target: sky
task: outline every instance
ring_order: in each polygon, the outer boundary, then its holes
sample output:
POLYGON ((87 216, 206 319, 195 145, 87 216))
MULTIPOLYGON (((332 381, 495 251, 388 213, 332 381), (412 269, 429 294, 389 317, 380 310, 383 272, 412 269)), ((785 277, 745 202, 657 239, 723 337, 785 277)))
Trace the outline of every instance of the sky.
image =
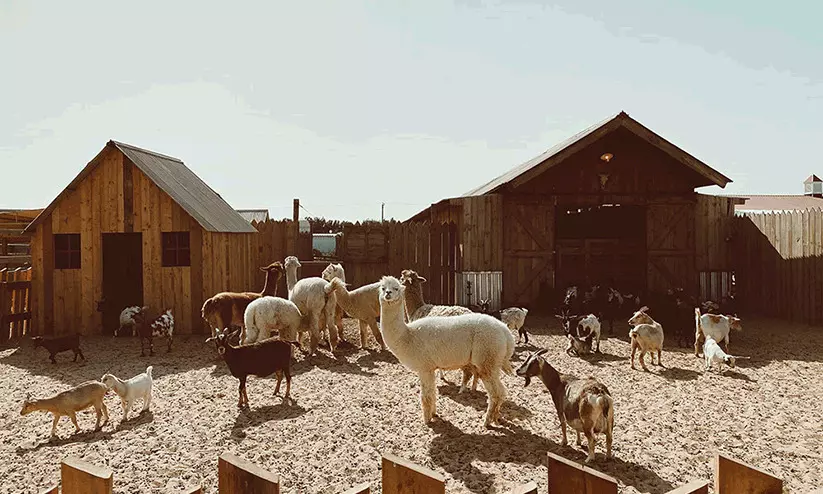
POLYGON ((179 158, 235 208, 268 208, 274 218, 292 217, 292 199, 300 198, 303 215, 347 220, 378 219, 384 202, 386 218, 404 219, 443 198, 459 196, 598 121, 622 111, 734 180, 724 188, 700 188, 699 193, 802 193, 802 181, 812 173, 823 174, 823 158, 816 145, 823 140, 823 31, 819 27, 823 4, 812 2, 590 0, 482 2, 473 0, 205 2, 200 1, 84 2, 0 0, 0 165, 3 179, 0 208, 44 208, 112 138, 179 158))

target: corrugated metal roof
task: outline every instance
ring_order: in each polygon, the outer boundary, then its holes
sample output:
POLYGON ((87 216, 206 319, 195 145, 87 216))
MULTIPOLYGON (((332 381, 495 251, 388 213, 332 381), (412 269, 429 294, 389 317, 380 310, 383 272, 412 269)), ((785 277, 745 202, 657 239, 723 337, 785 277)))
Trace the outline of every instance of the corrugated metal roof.
MULTIPOLYGON (((138 167, 141 171, 203 227, 207 231, 225 233, 254 233, 258 231, 179 159, 164 155, 110 139, 106 146, 113 146, 121 152, 138 167)), ((87 177, 98 163, 98 158, 105 151, 105 147, 52 202, 37 218, 28 225, 26 232, 31 231, 44 218, 48 216, 67 191, 73 190, 81 181, 87 177)))
POLYGON ((266 209, 238 209, 237 212, 247 221, 251 223, 252 221, 263 222, 269 220, 269 211, 266 209))
MULTIPOLYGON (((513 180, 525 173, 544 164, 546 169, 553 166, 552 160, 571 147, 591 136, 602 129, 607 133, 621 126, 626 128, 660 149, 706 178, 713 184, 723 187, 731 180, 702 162, 661 137, 630 117, 626 112, 620 112, 582 131, 554 146, 538 156, 533 158, 490 181, 466 193, 462 197, 477 196, 495 192, 513 180)), ((596 135, 592 142, 602 136, 596 135)), ((583 146, 590 144, 586 142, 583 146)))
POLYGON ((823 198, 819 198, 802 195, 747 195, 742 197, 746 199, 745 204, 738 204, 734 207, 736 212, 755 211, 785 211, 798 210, 823 209, 823 198))

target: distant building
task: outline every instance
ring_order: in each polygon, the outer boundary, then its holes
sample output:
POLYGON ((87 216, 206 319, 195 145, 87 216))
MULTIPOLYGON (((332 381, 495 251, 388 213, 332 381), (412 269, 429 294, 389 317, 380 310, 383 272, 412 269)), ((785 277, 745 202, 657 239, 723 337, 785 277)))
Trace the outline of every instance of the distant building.
POLYGON ((817 176, 813 174, 804 181, 804 193, 793 195, 744 195, 739 197, 745 201, 735 205, 735 213, 756 212, 767 212, 790 211, 805 210, 823 208, 823 181, 817 176))

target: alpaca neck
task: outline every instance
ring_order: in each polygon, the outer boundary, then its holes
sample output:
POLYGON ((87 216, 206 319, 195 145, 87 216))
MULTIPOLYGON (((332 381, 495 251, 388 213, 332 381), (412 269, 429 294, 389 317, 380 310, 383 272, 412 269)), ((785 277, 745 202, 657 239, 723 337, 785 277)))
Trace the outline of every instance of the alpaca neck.
POLYGON ((385 343, 396 350, 398 347, 397 343, 406 337, 410 334, 409 329, 404 320, 404 304, 402 298, 399 302, 391 303, 387 303, 381 299, 380 304, 380 325, 385 343))
POLYGON ((286 270, 287 288, 290 294, 297 282, 297 267, 291 267, 286 270))
POLYGON ((422 285, 415 282, 412 286, 407 286, 404 292, 405 303, 408 315, 410 317, 421 307, 425 304, 422 291, 422 285))
POLYGON ((345 311, 349 312, 352 307, 352 301, 349 293, 345 286, 339 285, 334 291, 338 305, 345 311))
POLYGON ((275 275, 271 272, 266 272, 265 280, 263 289, 260 295, 261 297, 266 296, 277 296, 277 286, 281 277, 279 273, 275 275))

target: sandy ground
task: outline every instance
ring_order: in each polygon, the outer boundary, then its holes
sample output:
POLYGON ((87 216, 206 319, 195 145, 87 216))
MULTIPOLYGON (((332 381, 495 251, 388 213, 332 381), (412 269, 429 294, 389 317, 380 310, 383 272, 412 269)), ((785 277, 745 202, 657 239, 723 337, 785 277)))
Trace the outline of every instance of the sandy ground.
MULTIPOLYGON (((389 353, 364 351, 348 345, 335 360, 326 349, 312 359, 296 356, 292 393, 298 404, 286 406, 273 393, 274 379, 251 379, 248 388, 251 411, 237 411, 237 384, 211 346, 198 337, 180 337, 169 355, 160 342, 156 356, 140 358, 138 339, 87 338, 82 343, 88 362, 71 363, 71 352, 58 355, 58 365, 51 364, 44 349, 33 350, 28 342, 0 351, 0 373, 4 398, 0 402, 0 492, 34 492, 59 479, 59 461, 71 455, 115 470, 115 493, 177 492, 200 482, 207 493, 217 493, 217 457, 228 450, 281 475, 284 493, 337 493, 365 480, 379 493, 381 452, 392 453, 440 472, 448 479, 447 492, 504 493, 517 484, 536 480, 542 493, 547 489, 546 450, 580 461, 586 456, 580 447, 560 448, 559 424, 544 386, 537 380, 525 389, 521 378, 503 377, 510 397, 502 412, 513 424, 489 431, 482 424, 486 403, 485 390, 459 395, 455 384, 439 383, 438 411, 443 419, 427 427, 421 420, 417 378, 389 353), (94 412, 78 414, 82 433, 73 436, 70 421, 63 417, 58 430, 60 440, 48 442, 51 416, 41 412, 22 417, 19 412, 25 393, 45 397, 88 379, 99 379, 107 371, 125 379, 143 371, 148 364, 154 365, 155 389, 151 412, 139 416, 137 407, 124 422, 118 397, 110 394, 106 400, 112 420, 101 432, 93 433, 94 412)), ((586 360, 567 356, 555 319, 530 318, 531 346, 517 345, 514 367, 537 345, 548 348, 550 361, 559 371, 598 377, 610 388, 615 402, 614 460, 606 461, 601 436, 594 467, 620 480, 621 491, 661 493, 697 478, 711 480, 713 455, 720 450, 783 478, 790 492, 800 493, 823 487, 823 330, 758 318, 745 321, 744 333, 732 333, 732 352, 753 357, 734 371, 704 375, 700 361, 684 349, 667 348, 663 355, 664 370, 652 366, 650 374, 629 369, 626 329, 602 342, 603 358, 586 360)), ((354 321, 346 320, 347 340, 357 343, 354 321)), ((453 382, 460 374, 454 370, 446 375, 453 382)))

